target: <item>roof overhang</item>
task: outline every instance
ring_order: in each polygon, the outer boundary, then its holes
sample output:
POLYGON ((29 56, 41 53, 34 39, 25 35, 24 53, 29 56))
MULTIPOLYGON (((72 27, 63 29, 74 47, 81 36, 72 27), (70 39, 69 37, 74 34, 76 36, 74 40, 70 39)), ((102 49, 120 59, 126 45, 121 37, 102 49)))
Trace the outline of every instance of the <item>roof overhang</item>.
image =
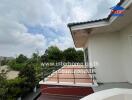
POLYGON ((120 5, 126 9, 124 16, 122 17, 111 16, 111 14, 106 18, 99 20, 92 21, 79 23, 74 23, 68 24, 68 26, 70 29, 71 33, 74 43, 77 48, 81 48, 84 47, 87 41, 90 34, 106 33, 110 32, 114 32, 119 31, 123 28, 130 24, 131 22, 132 24, 132 20, 130 20, 132 17, 132 7, 130 7, 132 4, 131 5, 132 1, 132 0, 123 0, 117 5, 120 5))

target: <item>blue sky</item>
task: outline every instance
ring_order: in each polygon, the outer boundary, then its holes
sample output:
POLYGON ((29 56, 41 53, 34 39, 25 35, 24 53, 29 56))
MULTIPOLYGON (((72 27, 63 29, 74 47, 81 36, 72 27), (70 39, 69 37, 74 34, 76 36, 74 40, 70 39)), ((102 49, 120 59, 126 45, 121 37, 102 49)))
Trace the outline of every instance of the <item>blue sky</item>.
POLYGON ((62 50, 69 47, 74 47, 74 46, 67 24, 73 22, 79 22, 98 19, 106 17, 110 13, 110 9, 111 7, 116 5, 119 0, 0 0, 0 31, 0 56, 15 56, 21 53, 26 54, 24 55, 30 56, 31 54, 37 50, 39 50, 41 54, 45 51, 46 48, 52 45, 54 45, 58 46, 62 50))

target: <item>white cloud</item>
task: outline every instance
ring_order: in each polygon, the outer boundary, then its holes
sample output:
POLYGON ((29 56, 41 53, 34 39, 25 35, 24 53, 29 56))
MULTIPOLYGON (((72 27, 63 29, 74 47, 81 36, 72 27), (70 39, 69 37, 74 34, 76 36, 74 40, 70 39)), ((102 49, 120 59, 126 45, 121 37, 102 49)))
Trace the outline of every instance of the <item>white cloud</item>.
POLYGON ((0 55, 7 56, 13 56, 20 53, 23 53, 29 56, 33 52, 37 49, 41 51, 46 49, 48 46, 52 45, 56 45, 60 47, 62 49, 64 49, 68 47, 74 46, 73 43, 69 30, 66 25, 67 23, 72 22, 85 21, 98 18, 104 16, 110 10, 108 10, 111 6, 116 4, 120 0, 12 0, 0 0, 0 51, 0 55), (47 32, 39 32, 35 34, 31 32, 31 33, 28 32, 29 28, 25 25, 33 26, 35 26, 34 27, 38 25, 44 28, 44 25, 45 26, 49 27, 57 31, 59 33, 54 33, 58 36, 49 41, 48 41, 50 37, 46 37, 44 33, 49 33, 47 32), (101 3, 104 2, 106 3, 101 3))
POLYGON ((72 9, 72 13, 75 19, 76 20, 81 21, 85 21, 91 17, 92 15, 91 14, 87 14, 87 11, 84 9, 80 7, 76 7, 72 9))
POLYGON ((0 18, 0 55, 7 56, 15 56, 16 54, 23 53, 29 56, 33 51, 34 53, 36 49, 42 50, 40 49, 45 49, 46 44, 46 40, 44 36, 40 34, 34 34, 34 35, 30 33, 27 33, 27 29, 24 25, 14 21, 2 19, 0 16, 1 20, 0 18))

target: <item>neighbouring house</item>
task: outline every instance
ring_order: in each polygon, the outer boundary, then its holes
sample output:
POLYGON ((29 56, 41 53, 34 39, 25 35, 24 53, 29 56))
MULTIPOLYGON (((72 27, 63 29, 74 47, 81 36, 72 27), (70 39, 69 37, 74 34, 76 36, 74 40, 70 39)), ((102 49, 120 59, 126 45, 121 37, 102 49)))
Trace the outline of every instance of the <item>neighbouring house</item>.
MULTIPOLYGON (((123 16, 113 16, 113 10, 107 18, 105 18, 97 20, 89 21, 85 22, 73 23, 68 24, 69 30, 70 28, 71 33, 74 43, 77 48, 84 48, 85 56, 85 62, 88 62, 90 68, 92 63, 95 63, 97 83, 117 83, 117 85, 123 82, 127 82, 128 84, 132 84, 132 0, 120 0, 120 2, 116 5, 125 9, 124 14, 123 16)), ((91 94, 95 97, 90 97, 91 95, 81 100, 129 100, 130 100, 132 96, 128 96, 130 97, 126 99, 123 96, 128 97, 124 95, 116 97, 110 98, 106 99, 105 97, 110 94, 113 93, 111 96, 120 94, 123 94, 123 90, 117 89, 113 89, 115 90, 110 90, 102 92, 101 92, 99 96, 95 96, 99 94, 100 93, 97 93, 91 94), (101 93, 106 93, 104 99, 101 93), (102 99, 98 99, 101 97, 102 96, 102 99), (122 99, 118 99, 121 98, 122 96, 122 99)), ((128 92, 132 90, 125 90, 127 92, 124 92, 124 94, 130 93, 128 92)))
POLYGON ((0 56, 0 61, 3 60, 13 60, 15 58, 11 57, 8 57, 0 56))

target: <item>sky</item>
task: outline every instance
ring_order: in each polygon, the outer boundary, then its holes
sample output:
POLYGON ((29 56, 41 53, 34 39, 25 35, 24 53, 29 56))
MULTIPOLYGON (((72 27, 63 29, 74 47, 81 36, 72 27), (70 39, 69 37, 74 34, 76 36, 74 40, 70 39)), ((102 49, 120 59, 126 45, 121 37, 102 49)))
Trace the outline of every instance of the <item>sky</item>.
POLYGON ((119 1, 120 0, 0 0, 0 56, 11 56, 15 57, 21 53, 27 56, 31 56, 32 53, 38 51, 40 52, 40 54, 44 53, 45 49, 52 45, 58 46, 61 50, 63 50, 69 47, 74 47, 74 44, 69 30, 67 26, 68 23, 77 22, 81 22, 85 21, 94 20, 107 17, 110 12, 110 8, 116 5, 119 1))

